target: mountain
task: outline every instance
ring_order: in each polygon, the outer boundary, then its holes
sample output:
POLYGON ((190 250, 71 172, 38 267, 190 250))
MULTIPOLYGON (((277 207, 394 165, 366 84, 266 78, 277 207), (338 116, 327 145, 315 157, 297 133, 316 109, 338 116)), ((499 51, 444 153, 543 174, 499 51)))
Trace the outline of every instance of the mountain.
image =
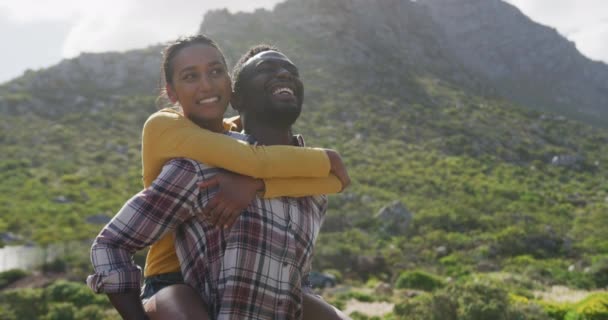
MULTIPOLYGON (((311 145, 337 148, 342 153, 355 183, 342 194, 333 196, 316 251, 315 269, 336 269, 352 282, 376 279, 392 283, 402 270, 422 269, 444 277, 462 278, 479 273, 501 272, 519 277, 510 283, 532 298, 531 287, 558 284, 587 289, 607 286, 608 250, 608 181, 608 140, 606 100, 607 65, 585 59, 570 43, 551 29, 535 24, 510 5, 496 0, 365 1, 361 0, 289 0, 268 11, 235 14, 222 10, 207 13, 199 29, 218 41, 232 63, 250 46, 264 41, 275 44, 299 65, 305 85, 305 109, 296 127, 311 145)), ((0 86, 0 235, 10 232, 41 244, 91 238, 101 226, 90 221, 111 217, 131 195, 141 189, 139 142, 142 123, 156 108, 161 47, 155 46, 125 53, 85 54, 44 70, 27 72, 24 76, 0 86)))
POLYGON ((375 76, 365 71, 377 70, 379 64, 389 65, 392 70, 388 76, 398 85, 400 76, 408 77, 402 72, 426 72, 461 87, 475 88, 478 94, 498 95, 529 108, 563 114, 597 124, 608 124, 608 65, 585 58, 572 43, 551 28, 535 23, 513 6, 500 0, 428 0, 412 1, 390 0, 371 1, 359 0, 338 0, 330 2, 316 0, 312 1, 290 1, 277 5, 273 13, 260 11, 252 15, 230 15, 226 11, 207 14, 200 30, 221 39, 229 39, 246 28, 251 28, 265 35, 265 39, 282 45, 286 42, 296 47, 295 52, 303 48, 315 48, 317 59, 333 59, 331 63, 351 67, 356 64, 363 73, 360 77, 375 76), (298 41, 294 44, 293 35, 297 35, 298 41))

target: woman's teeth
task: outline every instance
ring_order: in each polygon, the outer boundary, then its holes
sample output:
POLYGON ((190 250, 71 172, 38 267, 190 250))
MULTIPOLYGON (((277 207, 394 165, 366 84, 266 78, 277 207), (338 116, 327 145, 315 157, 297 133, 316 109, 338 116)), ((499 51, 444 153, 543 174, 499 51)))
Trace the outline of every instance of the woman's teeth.
POLYGON ((206 99, 202 99, 197 101, 197 104, 201 104, 212 103, 219 101, 219 97, 217 96, 213 97, 207 98, 206 99))

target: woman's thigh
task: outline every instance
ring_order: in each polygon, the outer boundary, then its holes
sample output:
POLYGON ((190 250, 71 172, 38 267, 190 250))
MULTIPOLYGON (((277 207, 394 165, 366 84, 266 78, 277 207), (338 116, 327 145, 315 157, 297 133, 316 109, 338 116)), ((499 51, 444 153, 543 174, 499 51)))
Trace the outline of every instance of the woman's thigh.
POLYGON ((303 320, 317 320, 321 319, 334 320, 352 320, 339 310, 334 307, 318 296, 312 293, 303 293, 303 320))
POLYGON ((200 296, 194 289, 187 285, 183 284, 174 284, 166 287, 159 291, 146 301, 144 305, 147 314, 151 320, 157 320, 168 319, 172 320, 193 319, 201 319, 203 320, 210 319, 205 305, 200 296))

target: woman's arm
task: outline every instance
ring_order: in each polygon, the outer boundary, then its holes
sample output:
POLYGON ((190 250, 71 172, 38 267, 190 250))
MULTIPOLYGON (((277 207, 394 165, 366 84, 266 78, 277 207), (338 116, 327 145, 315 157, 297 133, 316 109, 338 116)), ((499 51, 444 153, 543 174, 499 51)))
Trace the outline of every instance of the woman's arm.
POLYGON ((142 136, 142 157, 145 182, 151 182, 158 174, 163 164, 171 158, 182 157, 193 159, 215 167, 220 167, 241 174, 257 178, 286 177, 327 177, 330 172, 331 166, 327 153, 323 149, 303 148, 287 146, 252 146, 244 141, 239 141, 222 134, 218 134, 202 129, 178 113, 167 110, 163 110, 152 115, 145 123, 142 136))

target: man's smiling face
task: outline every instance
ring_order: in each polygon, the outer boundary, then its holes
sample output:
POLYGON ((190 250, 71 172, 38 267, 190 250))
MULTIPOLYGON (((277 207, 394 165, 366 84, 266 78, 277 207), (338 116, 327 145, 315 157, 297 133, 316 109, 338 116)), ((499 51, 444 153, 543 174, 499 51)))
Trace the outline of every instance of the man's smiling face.
POLYGON ((290 126, 295 122, 302 110, 303 98, 303 85, 300 79, 297 67, 282 53, 270 50, 261 52, 248 59, 241 72, 241 86, 238 93, 241 97, 247 112, 261 120, 271 121, 270 125, 290 126))

